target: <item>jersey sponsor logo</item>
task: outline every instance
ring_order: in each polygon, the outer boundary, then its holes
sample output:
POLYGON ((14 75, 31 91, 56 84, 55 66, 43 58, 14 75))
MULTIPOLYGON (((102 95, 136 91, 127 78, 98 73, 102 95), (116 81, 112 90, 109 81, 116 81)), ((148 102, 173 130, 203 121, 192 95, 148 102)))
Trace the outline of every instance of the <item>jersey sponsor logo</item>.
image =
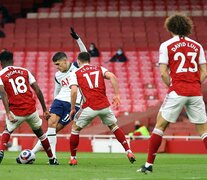
POLYGON ((66 79, 62 79, 61 82, 61 86, 69 86, 69 81, 67 77, 66 79))

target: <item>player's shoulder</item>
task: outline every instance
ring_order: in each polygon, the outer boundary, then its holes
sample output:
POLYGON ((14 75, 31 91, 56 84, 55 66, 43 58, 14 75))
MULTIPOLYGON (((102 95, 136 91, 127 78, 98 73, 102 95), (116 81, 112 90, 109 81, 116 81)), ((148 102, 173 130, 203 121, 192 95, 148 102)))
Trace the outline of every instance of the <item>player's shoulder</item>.
POLYGON ((188 37, 184 38, 187 40, 185 41, 189 41, 201 47, 202 47, 202 45, 196 41, 188 37))
POLYGON ((15 71, 19 71, 20 70, 28 73, 30 71, 27 69, 22 67, 14 66, 10 66, 6 67, 4 69, 0 70, 0 75, 2 75, 7 72, 9 71, 13 71, 11 70, 15 71))
POLYGON ((12 66, 16 69, 23 70, 23 71, 30 72, 28 69, 22 67, 14 66, 12 66))
POLYGON ((77 61, 76 61, 72 63, 72 67, 77 68, 75 69, 79 68, 77 61))
POLYGON ((73 62, 72 64, 71 62, 71 65, 68 71, 68 73, 70 73, 77 70, 79 68, 77 62, 73 62))
POLYGON ((57 71, 55 74, 56 79, 57 78, 63 74, 61 71, 57 71))
POLYGON ((175 42, 179 41, 179 37, 177 36, 175 36, 161 43, 160 47, 167 47, 175 42))

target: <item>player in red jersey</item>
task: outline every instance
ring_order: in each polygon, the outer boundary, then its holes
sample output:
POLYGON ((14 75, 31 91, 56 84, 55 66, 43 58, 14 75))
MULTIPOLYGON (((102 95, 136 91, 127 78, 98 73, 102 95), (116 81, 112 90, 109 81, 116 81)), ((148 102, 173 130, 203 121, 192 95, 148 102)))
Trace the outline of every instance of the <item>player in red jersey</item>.
MULTIPOLYGON (((0 58, 2 69, 0 72, 0 93, 6 112, 6 128, 2 134, 0 146, 0 164, 4 156, 4 151, 10 138, 11 133, 25 121, 29 124, 33 131, 40 140, 49 158, 49 164, 53 165, 57 165, 57 161, 53 156, 49 142, 46 135, 43 132, 41 126, 43 121, 39 117, 38 113, 35 106, 36 103, 31 90, 30 87, 34 90, 41 104, 44 114, 45 119, 50 115, 46 108, 43 95, 33 75, 26 69, 19 67, 13 66, 13 54, 7 51, 3 51, 5 52, 0 53, 0 58)), ((17 157, 17 163, 21 163, 17 157)))
POLYGON ((204 55, 204 51, 201 45, 195 41, 187 37, 191 33, 192 29, 192 23, 191 19, 184 15, 180 14, 176 14, 167 18, 165 22, 165 26, 167 30, 171 33, 173 37, 161 44, 160 48, 159 57, 159 63, 161 76, 163 81, 169 88, 169 90, 161 107, 157 117, 157 122, 153 131, 150 138, 147 162, 141 168, 136 171, 138 172, 147 173, 152 172, 153 168, 152 168, 156 155, 158 149, 161 143, 163 134, 169 123, 175 123, 180 113, 184 107, 191 123, 194 123, 198 132, 207 148, 207 119, 206 115, 205 106, 202 95, 201 90, 201 83, 205 80, 207 75, 206 64, 206 60, 204 55))
POLYGON ((70 118, 72 119, 76 112, 75 109, 75 104, 77 97, 77 91, 79 87, 83 97, 84 102, 82 106, 82 109, 78 111, 73 124, 70 140, 71 158, 69 164, 72 165, 77 165, 76 153, 79 142, 79 134, 82 129, 86 126, 97 116, 99 116, 103 123, 103 124, 107 125, 114 134, 117 140, 120 142, 127 153, 128 158, 131 163, 135 162, 135 157, 130 149, 126 139, 122 130, 116 124, 117 120, 110 108, 110 104, 106 95, 106 91, 104 79, 108 79, 111 83, 115 93, 112 104, 116 106, 120 104, 120 98, 118 84, 115 75, 104 68, 91 65, 89 65, 90 61, 90 57, 89 53, 85 52, 81 52, 78 56, 77 61, 80 68, 73 72, 69 80, 71 91, 71 107, 70 118))

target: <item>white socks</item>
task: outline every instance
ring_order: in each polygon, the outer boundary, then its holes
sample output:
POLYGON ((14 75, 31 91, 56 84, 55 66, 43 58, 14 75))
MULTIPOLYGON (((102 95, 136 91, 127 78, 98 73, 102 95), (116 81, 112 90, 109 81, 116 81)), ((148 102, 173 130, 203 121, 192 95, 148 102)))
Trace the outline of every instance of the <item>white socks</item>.
POLYGON ((56 128, 52 128, 48 127, 47 133, 46 133, 48 137, 49 143, 50 141, 51 150, 53 154, 53 155, 56 159, 56 145, 57 141, 56 132, 56 128))
MULTIPOLYGON (((56 132, 56 128, 52 128, 48 127, 48 129, 46 133, 51 147, 51 151, 52 151, 54 157, 56 158, 56 145, 57 141, 56 132)), ((43 149, 42 145, 39 139, 38 141, 34 147, 33 147, 32 151, 33 153, 37 153, 39 151, 43 149)))

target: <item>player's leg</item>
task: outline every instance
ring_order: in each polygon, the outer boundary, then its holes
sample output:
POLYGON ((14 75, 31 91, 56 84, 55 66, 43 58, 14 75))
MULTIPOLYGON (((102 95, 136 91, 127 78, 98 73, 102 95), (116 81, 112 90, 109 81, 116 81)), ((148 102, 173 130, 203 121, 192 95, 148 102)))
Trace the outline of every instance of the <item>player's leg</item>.
POLYGON ((162 138, 163 134, 169 123, 169 122, 165 120, 162 116, 160 112, 159 111, 157 118, 157 122, 153 131, 152 132, 149 142, 148 153, 147 162, 141 168, 136 171, 146 173, 151 172, 152 172, 152 167, 154 163, 159 146, 160 147, 162 140, 162 138))
POLYGON ((114 134, 116 138, 121 144, 125 150, 125 151, 127 154, 127 156, 130 162, 133 163, 136 161, 136 157, 135 156, 132 152, 127 141, 125 136, 124 133, 121 128, 120 129, 116 123, 108 126, 113 134, 114 134))
POLYGON ((42 123, 42 121, 39 117, 38 113, 36 112, 35 112, 29 116, 28 115, 28 119, 26 120, 29 125, 32 129, 35 134, 41 142, 42 145, 49 158, 50 165, 57 165, 59 164, 56 159, 52 152, 50 144, 48 139, 45 133, 43 133, 43 131, 41 127, 42 123))
POLYGON ((51 147, 53 153, 56 158, 56 148, 57 140, 56 133, 56 129, 59 119, 60 121, 60 116, 55 114, 51 113, 51 115, 49 119, 48 120, 48 129, 46 133, 48 137, 51 147))
POLYGON ((116 138, 121 144, 125 150, 128 158, 131 163, 135 163, 133 162, 137 160, 136 159, 134 155, 129 147, 129 145, 124 134, 124 133, 121 128, 119 128, 117 124, 116 125, 117 120, 114 114, 110 108, 106 108, 99 111, 99 116, 104 124, 108 126, 111 131, 115 136, 116 138))
POLYGON ((80 109, 79 112, 78 110, 74 118, 74 120, 71 132, 70 141, 70 145, 71 157, 69 163, 69 165, 77 165, 77 158, 76 156, 77 150, 79 143, 79 135, 81 130, 91 122, 93 118, 97 115, 95 111, 88 107, 89 108, 82 109, 84 110, 80 109))
POLYGON ((151 136, 149 142, 148 153, 147 162, 141 168, 137 170, 137 172, 148 173, 148 172, 152 172, 152 167, 154 163, 159 146, 161 145, 162 139, 163 134, 165 130, 170 122, 174 123, 177 119, 184 106, 188 99, 186 98, 188 97, 178 96, 174 91, 167 95, 163 103, 157 116, 157 121, 154 129, 151 134, 151 136))
POLYGON ((10 132, 6 129, 5 129, 2 134, 1 138, 0 149, 0 164, 3 159, 4 155, 4 150, 6 150, 7 146, 7 144, 10 138, 11 132, 10 132))
MULTIPOLYGON (((62 101, 58 100, 55 99, 51 107, 50 112, 52 117, 48 120, 48 129, 46 133, 48 137, 49 141, 51 145, 52 151, 54 156, 56 157, 56 145, 57 141, 56 134, 61 130, 68 124, 70 123, 69 114, 68 114, 70 111, 70 107, 71 107, 69 102, 62 101), (56 133, 54 132, 56 129, 56 133), (56 127, 56 128, 53 127, 57 126, 56 127)), ((42 142, 38 141, 32 150, 35 153, 42 149, 41 143, 42 142)), ((75 109, 78 111, 79 109, 80 108, 75 109)))
POLYGON ((207 150, 207 123, 203 123, 205 124, 196 124, 196 128, 201 137, 204 144, 207 150))
POLYGON ((79 143, 79 135, 82 128, 81 128, 78 126, 77 126, 75 122, 74 122, 72 127, 70 139, 70 147, 71 155, 69 163, 69 165, 77 165, 77 158, 76 156, 77 150, 79 143))
POLYGON ((7 117, 6 118, 6 127, 2 134, 1 138, 0 147, 0 164, 3 159, 4 155, 4 150, 8 149, 7 148, 7 145, 11 135, 14 130, 20 126, 20 125, 24 120, 25 119, 17 116, 16 116, 13 114, 15 118, 15 119, 19 120, 17 122, 13 123, 9 121, 7 117))
POLYGON ((202 96, 198 96, 196 97, 192 97, 188 98, 190 99, 187 105, 186 106, 186 112, 189 119, 192 124, 193 122, 196 126, 196 129, 199 134, 201 137, 204 144, 207 150, 207 119, 205 103, 204 104, 203 98, 202 96))
MULTIPOLYGON (((32 151, 33 153, 37 153, 39 151, 43 149, 42 145, 40 140, 39 139, 33 148, 32 151)), ((58 123, 56 129, 56 134, 64 128, 66 126, 61 125, 63 124, 58 123)))

